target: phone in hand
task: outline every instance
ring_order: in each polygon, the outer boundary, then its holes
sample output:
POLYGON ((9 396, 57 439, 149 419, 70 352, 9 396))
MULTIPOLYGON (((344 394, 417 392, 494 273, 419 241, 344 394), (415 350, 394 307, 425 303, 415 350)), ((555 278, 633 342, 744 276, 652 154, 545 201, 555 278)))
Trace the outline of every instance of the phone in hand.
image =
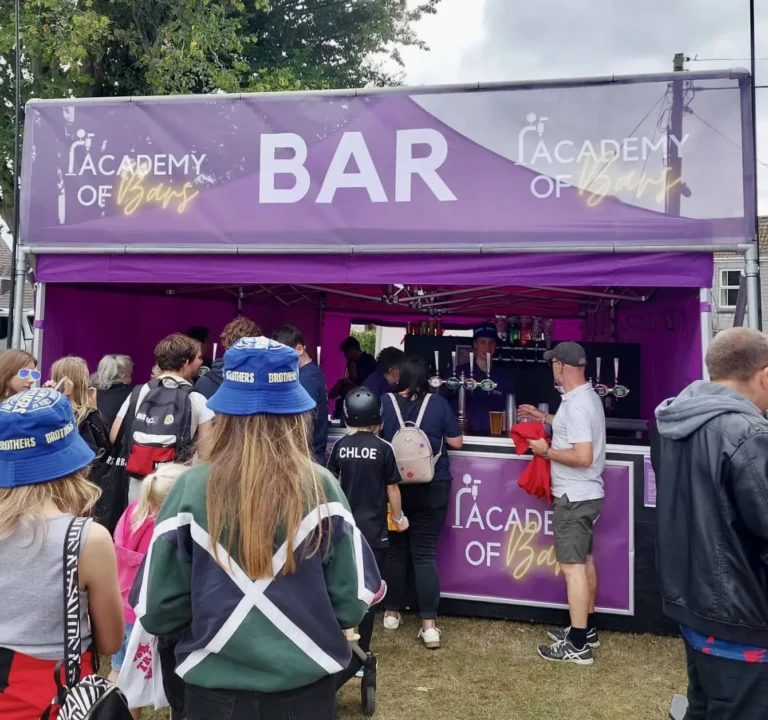
POLYGON ((66 383, 67 383, 69 379, 67 377, 63 377, 57 384, 54 389, 58 392, 63 393, 66 387, 66 383))

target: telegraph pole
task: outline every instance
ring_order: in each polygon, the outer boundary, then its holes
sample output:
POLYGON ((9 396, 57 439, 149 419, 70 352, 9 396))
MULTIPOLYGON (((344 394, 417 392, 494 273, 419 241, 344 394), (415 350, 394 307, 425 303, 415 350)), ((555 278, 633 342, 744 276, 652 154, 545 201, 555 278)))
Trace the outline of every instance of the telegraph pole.
MULTIPOLYGON (((669 166, 667 176, 667 191, 666 214, 680 216, 681 212, 682 177, 682 158, 680 154, 679 143, 683 135, 683 79, 672 81, 672 105, 667 134, 667 154, 669 166)), ((677 53, 674 57, 674 71, 683 73, 684 69, 685 57, 684 53, 677 53)))

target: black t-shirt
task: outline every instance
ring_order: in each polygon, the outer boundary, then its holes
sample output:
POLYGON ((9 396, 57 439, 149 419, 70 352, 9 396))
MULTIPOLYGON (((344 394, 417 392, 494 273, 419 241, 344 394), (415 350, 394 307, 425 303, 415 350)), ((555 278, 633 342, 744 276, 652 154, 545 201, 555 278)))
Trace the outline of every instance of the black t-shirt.
POLYGON ((362 353, 355 362, 356 364, 356 380, 358 385, 362 385, 365 381, 377 368, 377 364, 375 358, 371 355, 367 353, 362 353))
POLYGON ((328 464, 328 469, 337 477, 348 500, 357 525, 363 535, 373 549, 388 547, 387 510, 387 486, 399 483, 401 478, 398 471, 393 449, 389 443, 370 432, 360 432, 341 438, 334 446, 328 464))

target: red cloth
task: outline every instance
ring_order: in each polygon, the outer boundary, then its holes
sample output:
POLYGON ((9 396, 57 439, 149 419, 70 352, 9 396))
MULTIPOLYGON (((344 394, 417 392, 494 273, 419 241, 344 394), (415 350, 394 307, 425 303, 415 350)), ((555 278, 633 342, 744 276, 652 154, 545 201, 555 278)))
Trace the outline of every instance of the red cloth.
MULTIPOLYGON (((5 720, 39 720, 41 714, 50 704, 56 693, 54 672, 56 661, 40 660, 2 648, 0 652, 0 719, 5 720)), ((92 654, 89 649, 81 658, 82 676, 93 674, 92 654)), ((54 710, 51 715, 52 720, 58 717, 58 710, 54 710)))
MULTIPOLYGON (((518 479, 518 486, 530 494, 540 498, 544 498, 552 504, 550 466, 549 460, 535 454, 532 460, 518 479)), ((518 455, 522 455, 529 450, 528 440, 546 439, 546 432, 543 424, 539 422, 517 423, 510 431, 510 436, 514 443, 518 455)))

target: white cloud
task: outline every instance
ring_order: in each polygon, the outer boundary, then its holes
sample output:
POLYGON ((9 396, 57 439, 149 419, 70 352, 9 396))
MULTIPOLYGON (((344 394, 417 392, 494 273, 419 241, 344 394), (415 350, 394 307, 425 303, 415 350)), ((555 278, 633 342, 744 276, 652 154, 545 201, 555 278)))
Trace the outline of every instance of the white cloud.
MULTIPOLYGON (((410 48, 403 53, 408 84, 445 84, 482 81, 507 81, 671 71, 673 55, 680 51, 691 57, 726 59, 718 62, 690 62, 687 67, 697 70, 749 66, 749 0, 647 0, 641 4, 606 0, 443 0, 436 15, 424 18, 417 29, 433 50, 429 53, 410 48)), ((768 164, 768 89, 758 89, 758 157, 768 164)), ((768 8, 758 2, 756 22, 757 57, 768 58, 768 8)), ((768 214, 768 166, 760 164, 758 173, 761 214, 768 214)), ((757 82, 768 86, 768 60, 758 61, 757 82)))

